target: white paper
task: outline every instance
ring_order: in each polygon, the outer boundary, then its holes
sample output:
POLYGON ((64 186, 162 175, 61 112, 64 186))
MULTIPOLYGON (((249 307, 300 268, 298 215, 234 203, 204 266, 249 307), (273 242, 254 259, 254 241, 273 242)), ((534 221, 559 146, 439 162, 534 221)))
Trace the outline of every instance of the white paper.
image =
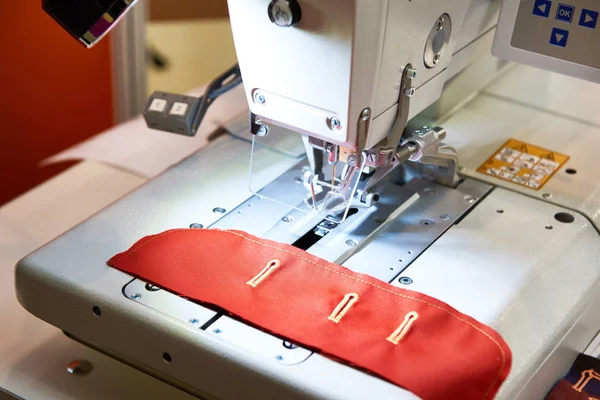
MULTIPOLYGON (((77 160, 92 159, 110 164, 148 178, 154 177, 169 167, 185 158, 207 144, 209 135, 243 113, 248 113, 248 108, 243 86, 241 85, 218 97, 209 108, 195 137, 190 137, 149 129, 141 116, 110 129, 42 161, 43 165, 51 164, 69 160, 77 160)), ((204 88, 198 88, 188 94, 198 97, 204 92, 204 88)))

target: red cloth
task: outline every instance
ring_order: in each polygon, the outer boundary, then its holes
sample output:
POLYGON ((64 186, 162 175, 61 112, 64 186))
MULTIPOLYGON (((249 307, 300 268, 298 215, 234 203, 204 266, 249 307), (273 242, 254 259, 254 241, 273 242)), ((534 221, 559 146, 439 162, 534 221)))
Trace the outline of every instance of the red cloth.
POLYGON ((363 368, 412 392, 424 399, 492 399, 510 371, 512 352, 500 335, 492 329, 442 302, 420 293, 397 288, 366 275, 359 274, 311 255, 292 246, 258 238, 241 231, 181 229, 143 238, 126 251, 109 259, 109 265, 186 297, 218 306, 238 317, 290 341, 334 357, 340 361, 363 368), (337 323, 330 318, 335 308, 344 309, 343 297, 353 293, 345 300, 354 299, 337 323), (396 344, 388 339, 405 321, 401 340, 396 344), (268 267, 272 267, 267 276, 259 274, 268 267))

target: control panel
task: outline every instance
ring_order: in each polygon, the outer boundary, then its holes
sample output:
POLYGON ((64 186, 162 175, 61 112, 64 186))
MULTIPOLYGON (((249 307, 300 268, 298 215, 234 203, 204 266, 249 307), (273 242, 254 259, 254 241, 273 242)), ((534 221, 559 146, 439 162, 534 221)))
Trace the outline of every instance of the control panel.
POLYGON ((495 56, 544 69, 600 83, 600 1, 596 0, 504 0, 492 51, 495 56))

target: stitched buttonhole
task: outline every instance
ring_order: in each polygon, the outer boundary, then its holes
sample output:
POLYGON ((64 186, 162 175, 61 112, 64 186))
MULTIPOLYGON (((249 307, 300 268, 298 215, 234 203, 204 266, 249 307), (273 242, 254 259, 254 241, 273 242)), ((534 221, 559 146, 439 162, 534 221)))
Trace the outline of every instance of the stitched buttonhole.
POLYGON ((410 329, 413 323, 419 318, 419 314, 415 311, 411 311, 405 315, 403 322, 400 325, 390 336, 388 336, 386 340, 396 345, 406 336, 410 329))
POLYGON ((281 263, 279 259, 271 259, 267 264, 259 273, 250 280, 245 283, 255 288, 279 267, 281 263))
POLYGON ((359 299, 359 295, 356 293, 347 293, 344 297, 336 307, 327 319, 336 323, 339 323, 344 316, 350 309, 359 299))

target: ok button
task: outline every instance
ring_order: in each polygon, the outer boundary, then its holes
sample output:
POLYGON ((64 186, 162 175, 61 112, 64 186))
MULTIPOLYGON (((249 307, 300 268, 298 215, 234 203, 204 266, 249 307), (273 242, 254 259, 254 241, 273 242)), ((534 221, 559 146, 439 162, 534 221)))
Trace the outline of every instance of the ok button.
POLYGON ((556 20, 562 21, 570 23, 572 22, 575 11, 575 6, 559 3, 556 15, 556 20))

